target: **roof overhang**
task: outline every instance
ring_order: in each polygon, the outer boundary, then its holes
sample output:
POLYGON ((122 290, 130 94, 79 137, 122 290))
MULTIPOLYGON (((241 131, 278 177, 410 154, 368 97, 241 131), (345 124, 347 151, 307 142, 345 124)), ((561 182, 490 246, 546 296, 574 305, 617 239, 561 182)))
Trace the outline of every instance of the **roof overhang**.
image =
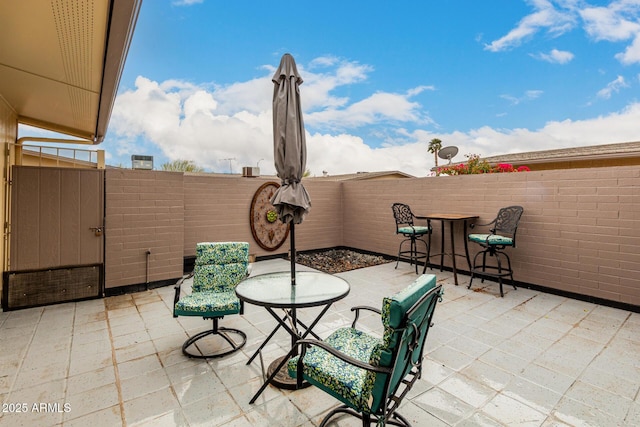
POLYGON ((0 18, 0 94, 16 112, 19 123, 30 125, 88 140, 95 144, 102 142, 105 136, 118 87, 140 8, 142 0, 21 0, 3 2, 0 18))

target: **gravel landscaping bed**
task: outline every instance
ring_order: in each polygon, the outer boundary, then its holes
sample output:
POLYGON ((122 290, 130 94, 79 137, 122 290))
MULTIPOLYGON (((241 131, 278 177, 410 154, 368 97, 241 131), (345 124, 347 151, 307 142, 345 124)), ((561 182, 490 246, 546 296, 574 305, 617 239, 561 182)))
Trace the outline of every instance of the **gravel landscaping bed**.
POLYGON ((296 257, 297 263, 328 273, 339 273, 365 267, 373 266, 391 262, 391 259, 381 256, 362 253, 353 250, 345 249, 331 249, 321 251, 302 253, 298 253, 296 257))

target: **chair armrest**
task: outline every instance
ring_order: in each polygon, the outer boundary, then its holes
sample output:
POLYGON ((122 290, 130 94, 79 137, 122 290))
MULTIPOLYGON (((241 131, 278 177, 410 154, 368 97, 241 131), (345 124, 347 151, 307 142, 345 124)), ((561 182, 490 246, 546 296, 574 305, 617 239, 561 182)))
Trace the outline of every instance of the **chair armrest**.
POLYGON ((381 314, 381 310, 368 306, 356 306, 351 308, 351 311, 355 311, 355 315, 354 320, 352 324, 352 328, 355 328, 357 321, 359 318, 360 310, 366 310, 371 311, 380 315, 381 314))
MULTIPOLYGON (((477 226, 489 226, 495 223, 496 221, 496 219, 495 219, 491 221, 492 222, 482 224, 474 223, 473 223, 468 226, 472 229, 476 227, 477 226)), ((489 230, 492 232, 495 230, 489 230)))
POLYGON ((175 318, 179 317, 175 314, 175 306, 178 301, 179 301, 180 297, 182 283, 186 280, 194 276, 194 272, 192 272, 186 275, 185 275, 178 281, 174 287, 175 291, 173 308, 174 314, 173 312, 173 317, 175 318))
POLYGON ((419 220, 426 220, 427 224, 426 223, 427 227, 431 228, 431 220, 427 217, 417 215, 413 215, 414 219, 419 220))
MULTIPOLYGON (((322 341, 310 339, 297 340, 296 346, 300 345, 302 348, 298 362, 298 378, 301 378, 302 361, 308 347, 315 346, 322 348, 334 356, 344 361, 345 362, 365 370, 380 373, 390 374, 393 370, 391 368, 387 367, 374 366, 369 363, 363 362, 352 357, 330 346, 322 341)), ((293 352, 292 348, 291 354, 293 352)))

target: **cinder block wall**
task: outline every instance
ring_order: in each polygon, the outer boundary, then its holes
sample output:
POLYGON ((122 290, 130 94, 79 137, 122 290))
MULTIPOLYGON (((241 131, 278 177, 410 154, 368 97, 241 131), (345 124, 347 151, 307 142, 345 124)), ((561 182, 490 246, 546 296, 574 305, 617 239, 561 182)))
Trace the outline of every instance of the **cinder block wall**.
MULTIPOLYGON (((254 193, 265 182, 276 182, 272 179, 215 176, 203 174, 116 169, 107 169, 106 174, 105 204, 106 208, 105 253, 105 288, 111 288, 176 279, 182 275, 184 257, 195 256, 195 243, 205 241, 246 241, 250 243, 250 253, 259 256, 286 254, 289 250, 289 239, 277 251, 265 251, 253 240, 249 220, 249 212, 254 193), (151 251, 149 258, 149 273, 147 278, 147 250, 151 251)), ((333 182, 309 182, 306 187, 312 199, 312 209, 304 222, 296 227, 296 249, 301 250, 334 247, 342 244, 342 201, 340 184, 333 182)))
MULTIPOLYGON (((250 242, 250 253, 259 256, 286 254, 289 249, 289 240, 275 251, 264 250, 254 240, 250 228, 249 213, 254 194, 260 186, 267 182, 278 182, 272 179, 258 178, 223 177, 200 174, 186 174, 184 180, 185 231, 184 242, 184 257, 195 256, 196 242, 237 240, 250 242)), ((304 250, 340 246, 342 241, 342 200, 340 186, 334 182, 305 181, 305 187, 309 193, 312 201, 312 209, 303 223, 296 226, 296 250, 304 250)))
MULTIPOLYGON (((480 215, 480 224, 492 220, 500 207, 515 204, 521 205, 526 209, 518 232, 518 247, 510 251, 517 281, 634 305, 640 305, 640 172, 637 167, 613 167, 519 173, 373 181, 336 182, 307 180, 305 185, 311 196, 313 207, 306 220, 296 228, 297 250, 306 250, 343 246, 392 255, 396 254, 400 238, 396 236, 391 204, 397 201, 410 204, 415 213, 457 212, 480 215)), ((218 240, 244 240, 250 242, 250 253, 261 256, 287 253, 288 242, 273 252, 262 250, 252 238, 249 222, 249 211, 253 194, 267 179, 108 169, 106 173, 106 284, 108 288, 146 282, 146 250, 151 248, 149 281, 169 280, 182 275, 183 257, 194 256, 196 242, 218 240)), ((433 252, 440 252, 440 225, 434 223, 433 252)), ((464 234, 459 229, 455 231, 457 249, 463 250, 464 234)), ((478 248, 471 243, 472 256, 478 248)), ((458 264, 465 271, 464 259, 458 264)))
MULTIPOLYGON (((636 167, 612 167, 606 168, 561 170, 506 174, 478 175, 398 180, 378 182, 357 181, 343 183, 344 217, 344 236, 343 245, 393 255, 397 253, 400 237, 396 236, 391 204, 397 201, 409 204, 416 214, 447 212, 474 214, 480 215, 479 224, 491 221, 501 206, 522 205, 525 210, 518 232, 517 248, 510 250, 516 280, 551 288, 640 306, 640 170, 636 167)), ((440 253, 440 224, 434 224, 433 249, 440 253)), ((464 240, 461 230, 456 230, 456 247, 462 251, 464 240)), ((470 244, 472 255, 479 249, 476 245, 470 244)))
POLYGON ((119 169, 106 169, 105 177, 105 289, 165 280, 181 277, 183 270, 184 222, 184 177, 181 173, 119 169), (147 250, 150 250, 148 269, 147 276, 147 250))

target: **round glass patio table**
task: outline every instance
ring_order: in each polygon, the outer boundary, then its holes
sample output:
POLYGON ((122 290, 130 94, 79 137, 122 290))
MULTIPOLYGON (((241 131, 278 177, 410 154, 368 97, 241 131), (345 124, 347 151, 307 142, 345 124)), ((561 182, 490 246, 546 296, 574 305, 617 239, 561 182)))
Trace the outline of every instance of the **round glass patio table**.
POLYGON ((299 308, 314 307, 332 303, 346 297, 350 291, 350 287, 347 281, 339 277, 329 274, 320 272, 302 271, 296 272, 296 286, 291 285, 291 271, 283 271, 272 273, 263 274, 247 278, 237 285, 236 294, 242 300, 248 303, 264 307, 279 308, 299 308))
MULTIPOLYGON (((341 278, 327 273, 306 271, 296 272, 295 285, 291 285, 291 271, 286 271, 263 274, 247 278, 237 285, 236 293, 241 301, 255 305, 264 307, 278 323, 275 328, 246 363, 250 364, 281 326, 291 335, 291 348, 295 348, 297 340, 302 339, 310 334, 319 339, 319 337, 311 331, 329 309, 333 303, 347 296, 350 290, 348 282, 341 278), (296 310, 302 308, 316 307, 325 306, 308 326, 298 319, 296 310), (282 309, 286 312, 282 318, 273 309, 282 309), (300 331, 298 325, 302 327, 300 331)), ((286 356, 274 360, 269 366, 267 379, 251 400, 250 404, 254 402, 269 383, 281 388, 292 389, 297 389, 296 380, 289 377, 286 366, 286 356)))

